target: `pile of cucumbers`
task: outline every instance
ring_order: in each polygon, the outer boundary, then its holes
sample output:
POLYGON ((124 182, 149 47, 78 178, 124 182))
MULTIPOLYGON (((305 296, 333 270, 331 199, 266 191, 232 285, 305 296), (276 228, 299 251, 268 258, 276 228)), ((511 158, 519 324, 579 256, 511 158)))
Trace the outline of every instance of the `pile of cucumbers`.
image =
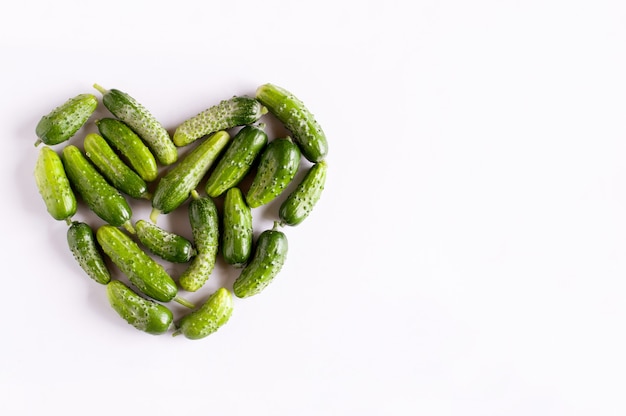
POLYGON ((223 100, 181 123, 171 136, 159 121, 138 101, 126 92, 94 85, 110 115, 94 121, 98 133, 86 133, 81 147, 66 142, 87 124, 100 104, 96 94, 85 93, 72 97, 41 118, 35 129, 39 151, 34 172, 36 184, 48 212, 54 219, 68 223, 67 238, 69 250, 87 276, 105 287, 110 306, 130 325, 148 334, 181 334, 190 339, 201 339, 215 332, 231 318, 235 297, 244 298, 258 294, 265 289, 283 267, 289 249, 284 227, 297 225, 307 218, 320 197, 326 180, 328 144, 322 128, 301 100, 282 87, 268 83, 258 87, 254 97, 238 96, 223 100), (240 271, 230 290, 221 286, 198 307, 181 295, 179 291, 196 292, 203 287, 213 272, 218 255, 240 271), (300 168, 307 172, 280 205, 273 228, 265 230, 253 241, 252 211, 280 196, 293 181, 300 168), (186 206, 192 239, 156 225, 159 215, 166 214, 186 206), (270 139, 264 130, 263 115, 270 113, 290 132, 289 136, 270 139), (79 199, 102 220, 97 227, 75 219, 79 199), (150 201, 152 211, 147 219, 133 219, 132 200, 150 201), (167 262, 188 264, 179 276, 171 276, 163 266, 167 262), (189 308, 187 313, 176 319, 167 305, 171 300, 189 308), (108 264, 113 263, 128 280, 128 284, 113 277, 108 264), (195 143, 194 147, 179 158, 179 148, 195 143), (214 200, 223 196, 223 209, 219 212, 214 200), (241 187, 245 177, 250 178, 249 187, 241 187), (302 157, 310 162, 302 165, 302 157))

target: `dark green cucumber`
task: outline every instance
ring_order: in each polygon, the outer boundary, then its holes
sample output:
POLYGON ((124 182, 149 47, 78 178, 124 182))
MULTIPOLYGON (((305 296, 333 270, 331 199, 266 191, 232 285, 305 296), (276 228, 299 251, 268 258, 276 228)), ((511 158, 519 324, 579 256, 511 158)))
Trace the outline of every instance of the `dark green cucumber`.
POLYGON ((108 90, 95 83, 94 87, 103 94, 103 104, 112 114, 125 123, 144 141, 151 150, 158 161, 165 165, 169 165, 175 162, 178 158, 177 149, 173 143, 167 131, 159 121, 141 104, 134 98, 128 94, 116 89, 110 89, 108 90))
POLYGON ((179 278, 179 284, 185 291, 194 292, 200 289, 208 280, 215 266, 219 240, 219 223, 218 212, 214 202, 210 197, 200 197, 194 189, 191 193, 193 198, 188 207, 190 224, 197 253, 192 262, 179 278))
POLYGON ((269 285, 282 268, 287 256, 288 248, 288 242, 285 234, 277 229, 278 223, 275 223, 273 229, 263 231, 257 241, 256 248, 252 259, 241 272, 239 276, 235 281, 233 287, 234 294, 239 298, 243 298, 255 295, 259 293, 269 285))
POLYGON ((54 109, 48 114, 42 117, 38 123, 35 130, 38 138, 34 145, 36 146, 42 143, 49 145, 55 145, 66 141, 72 137, 85 124, 96 109, 98 102, 94 94, 79 94, 54 109))
POLYGON ((252 215, 251 210, 247 205, 239 188, 234 187, 227 190, 224 201, 223 218, 222 243, 221 246, 222 255, 226 262, 236 267, 242 267, 247 263, 251 253, 252 248, 253 230, 252 215))
POLYGON ((206 192, 211 197, 217 197, 230 188, 237 185, 243 179, 250 169, 257 156, 262 150, 268 142, 268 138, 266 134, 263 130, 263 126, 257 127, 249 125, 243 127, 233 138, 231 142, 209 177, 206 184, 206 192))
POLYGON ((180 263, 188 262, 195 253, 195 249, 189 240, 177 234, 165 230, 148 221, 140 220, 135 223, 136 235, 140 242, 151 252, 163 259, 171 262, 180 263))
POLYGON ((318 162, 324 159, 328 152, 328 146, 326 137, 321 127, 312 114, 307 108, 304 103, 284 88, 268 83, 257 88, 256 97, 268 110, 272 114, 280 121, 281 121, 290 132, 293 139, 299 146, 304 157, 313 163, 318 162))
POLYGON ((299 167, 301 154, 297 146, 288 138, 280 138, 271 141, 265 148, 260 158, 258 169, 246 195, 246 202, 252 209, 268 203, 280 195, 289 184, 297 172, 299 167))
POLYGON ((101 174, 118 190, 134 198, 139 198, 150 199, 151 195, 149 194, 146 182, 121 159, 109 145, 107 141, 101 136, 95 133, 89 133, 84 140, 84 147, 85 153, 101 174))
POLYGON ((186 120, 177 127, 173 136, 173 141, 176 146, 184 146, 189 144, 202 137, 217 131, 254 123, 268 110, 255 99, 243 96, 221 101, 221 102, 215 105, 186 120))
POLYGON ((107 297, 112 308, 129 324, 141 331, 154 335, 158 335, 167 332, 173 321, 173 314, 167 307, 149 299, 146 299, 140 296, 119 280, 114 280, 107 284, 107 297))
POLYGON ((100 133, 112 147, 116 149, 127 160, 129 164, 144 181, 150 182, 156 179, 158 174, 158 169, 155 157, 137 134, 127 125, 122 121, 112 118, 102 118, 95 122, 100 133))
POLYGON ((125 198, 120 192, 107 182, 105 178, 99 173, 93 165, 82 153, 80 149, 73 145, 68 145, 63 149, 62 158, 63 164, 71 185, 76 192, 81 196, 83 200, 96 215, 113 226, 123 226, 132 233, 134 230, 130 221, 132 213, 131 208, 125 198))
POLYGON ((193 305, 184 299, 177 296, 178 290, 175 282, 163 267, 138 246, 128 235, 118 228, 108 225, 100 226, 96 233, 97 240, 104 252, 138 290, 156 300, 163 302, 175 301, 193 309, 193 305))
POLYGON ((209 297, 206 302, 197 309, 182 317, 176 324, 177 330, 172 334, 175 336, 182 334, 187 338, 193 340, 202 339, 215 332, 221 327, 229 321, 233 311, 233 298, 231 292, 224 288, 220 288, 209 297))
POLYGON ((230 140, 230 135, 224 131, 220 131, 213 134, 200 144, 183 158, 168 172, 159 181, 156 189, 153 194, 152 203, 153 210, 150 216, 151 220, 155 223, 159 213, 167 214, 183 204, 189 198, 191 191, 195 189, 230 140))
POLYGON ((86 223, 77 221, 73 221, 67 231, 67 237, 68 245, 74 257, 80 266, 87 274, 91 278, 98 283, 106 285, 111 279, 110 272, 102 256, 101 251, 97 244, 92 228, 86 223))
POLYGON ((45 145, 40 150, 36 163, 34 173, 36 185, 48 212, 54 219, 67 221, 77 212, 77 201, 68 179, 61 159, 55 151, 45 145))
POLYGON ((311 166, 297 187, 287 198, 281 205, 279 209, 279 216, 281 220, 281 225, 286 225, 294 226, 299 224, 308 216, 319 199, 324 188, 327 171, 327 164, 324 160, 311 166))

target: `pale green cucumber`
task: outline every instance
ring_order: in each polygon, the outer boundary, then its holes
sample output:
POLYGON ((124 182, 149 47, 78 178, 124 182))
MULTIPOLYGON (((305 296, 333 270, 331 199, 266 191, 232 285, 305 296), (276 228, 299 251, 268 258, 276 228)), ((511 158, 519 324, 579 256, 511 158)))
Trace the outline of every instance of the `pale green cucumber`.
POLYGON ((39 154, 36 163, 34 173, 35 181, 39 192, 44 202, 48 212, 54 219, 67 221, 77 212, 77 203, 75 195, 72 189, 60 156, 51 148, 44 146, 39 150, 39 154))

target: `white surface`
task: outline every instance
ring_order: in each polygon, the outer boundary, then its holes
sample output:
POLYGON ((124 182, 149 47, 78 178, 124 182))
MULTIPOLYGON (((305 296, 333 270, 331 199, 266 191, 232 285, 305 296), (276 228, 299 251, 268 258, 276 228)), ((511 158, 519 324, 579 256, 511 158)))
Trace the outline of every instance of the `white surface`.
MULTIPOLYGON (((24 1, 0 5, 1 94, 3 223, 3 338, 0 357, 0 413, 9 415, 56 414, 385 415, 625 415, 626 221, 626 56, 626 4, 621 1, 338 1, 132 2, 24 1), (329 136, 328 185, 312 216, 299 227, 287 230, 292 250, 280 277, 260 296, 236 301, 233 319, 217 333, 201 341, 145 335, 124 323, 108 306, 102 287, 87 279, 66 250, 65 225, 48 217, 31 177, 35 160, 34 127, 40 117, 66 98, 91 89, 94 82, 128 91, 148 107, 169 129, 208 106, 235 94, 251 94, 260 83, 273 82, 291 90, 308 104, 329 136)), ((190 299, 199 300, 220 285, 232 284, 233 274, 223 273, 190 299)))

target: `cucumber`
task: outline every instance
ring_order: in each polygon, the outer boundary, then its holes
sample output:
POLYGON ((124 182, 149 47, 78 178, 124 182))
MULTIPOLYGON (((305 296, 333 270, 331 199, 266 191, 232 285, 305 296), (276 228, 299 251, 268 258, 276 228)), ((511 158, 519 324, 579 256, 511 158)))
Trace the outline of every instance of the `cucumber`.
POLYGON ((298 145, 304 157, 314 163, 323 160, 326 156, 328 152, 328 146, 326 137, 321 127, 304 103, 284 88, 268 83, 257 88, 256 97, 268 110, 272 114, 291 132, 291 136, 298 145))
POLYGON ((55 151, 45 145, 40 149, 34 171, 35 182, 48 212, 54 219, 67 221, 77 212, 77 203, 75 195, 72 189, 60 156, 55 151))
POLYGON ((215 161, 230 139, 230 135, 224 131, 219 131, 209 137, 185 156, 168 172, 159 181, 156 189, 153 194, 152 203, 153 208, 149 218, 155 223, 159 213, 167 214, 181 205, 189 198, 191 191, 195 189, 215 161))
POLYGON ((227 190, 224 201, 223 218, 222 243, 221 246, 222 255, 226 262, 236 267, 243 267, 247 262, 250 256, 252 248, 253 229, 251 209, 247 205, 239 188, 234 187, 227 190))
POLYGON ((137 100, 126 93, 116 89, 106 89, 95 83, 93 87, 103 94, 103 104, 108 110, 120 120, 127 124, 147 145, 151 150, 158 161, 165 165, 173 164, 178 159, 177 149, 174 145, 167 131, 159 121, 141 104, 137 100))
POLYGON ((282 203, 279 209, 279 216, 281 220, 281 225, 287 225, 294 226, 299 224, 308 216, 319 199, 324 188, 327 171, 327 164, 324 160, 310 167, 302 181, 298 185, 296 189, 282 203))
POLYGON ((112 308, 129 324, 139 330, 154 335, 164 334, 170 327, 173 321, 173 313, 166 307, 154 301, 141 297, 131 289, 119 280, 114 280, 107 284, 106 292, 108 300, 112 308))
POLYGON ((297 146, 288 138, 279 138, 271 141, 266 147, 261 155, 258 168, 251 185, 246 195, 246 202, 252 209, 268 203, 274 199, 283 192, 297 173, 299 167, 301 154, 297 146))
POLYGON ((249 297, 259 293, 266 288, 280 271, 286 259, 288 248, 288 242, 285 234, 277 229, 279 223, 275 222, 272 229, 263 231, 258 239, 255 251, 252 259, 241 272, 233 285, 233 290, 236 297, 243 298, 249 297))
POLYGON ((193 340, 202 339, 215 332, 221 327, 226 324, 232 315, 233 309, 233 298, 231 292, 224 288, 220 288, 211 295, 204 304, 197 309, 184 316, 176 323, 177 330, 172 334, 175 336, 182 334, 187 338, 193 340))
POLYGON ((111 281, 111 275, 98 246, 92 229, 89 225, 83 222, 73 221, 67 231, 67 237, 68 245, 75 259, 83 270, 86 272, 89 277, 98 283, 105 285, 111 281))
POLYGON ((223 130, 256 122, 261 116, 267 112, 267 109, 259 103, 256 99, 243 96, 237 96, 224 100, 217 104, 182 122, 176 129, 173 136, 173 141, 175 145, 179 147, 187 145, 202 137, 217 131, 223 130))
POLYGON ((263 126, 257 127, 249 125, 243 127, 234 137, 213 171, 209 176, 206 185, 206 192, 211 197, 217 197, 230 188, 237 185, 245 176, 248 172, 257 156, 269 141, 267 135, 263 130, 263 126))
POLYGON ((169 232, 148 221, 140 220, 135 223, 136 235, 140 242, 151 252, 165 260, 176 263, 184 263, 189 261, 195 254, 195 250, 191 242, 187 239, 177 234, 169 232))
POLYGON ((112 118, 103 118, 95 121, 95 123, 100 133, 109 144, 119 152, 124 157, 139 176, 146 182, 150 182, 156 179, 158 174, 158 169, 155 157, 137 134, 127 125, 122 121, 112 118))
POLYGON ((103 176, 118 190, 134 198, 150 199, 151 195, 149 194, 147 184, 138 174, 125 164, 122 160, 109 145, 103 137, 95 133, 89 133, 84 140, 84 146, 85 154, 103 176))
POLYGON ((156 300, 163 302, 175 301, 185 306, 193 308, 193 304, 184 299, 177 296, 178 290, 176 284, 163 267, 145 252, 126 234, 118 228, 108 225, 101 225, 96 232, 96 238, 105 253, 137 289, 146 295, 156 300))
POLYGON ((188 206, 189 218, 197 254, 190 265, 179 278, 179 284, 185 291, 194 292, 200 289, 208 280, 215 266, 219 240, 219 223, 218 212, 214 202, 210 197, 200 197, 196 191, 192 190, 192 200, 188 206))
POLYGON ((130 221, 132 210, 124 196, 111 185, 106 180, 96 169, 93 165, 82 153, 80 149, 73 145, 68 145, 63 149, 62 156, 62 161, 70 183, 75 191, 81 196, 83 200, 96 215, 108 223, 114 226, 124 226, 129 232, 134 233, 134 230, 130 221))
POLYGON ((66 141, 72 137, 88 120, 95 111, 98 103, 97 98, 92 94, 79 94, 54 109, 48 114, 42 117, 35 128, 36 135, 38 138, 35 143, 35 147, 42 143, 49 145, 55 145, 66 141))

